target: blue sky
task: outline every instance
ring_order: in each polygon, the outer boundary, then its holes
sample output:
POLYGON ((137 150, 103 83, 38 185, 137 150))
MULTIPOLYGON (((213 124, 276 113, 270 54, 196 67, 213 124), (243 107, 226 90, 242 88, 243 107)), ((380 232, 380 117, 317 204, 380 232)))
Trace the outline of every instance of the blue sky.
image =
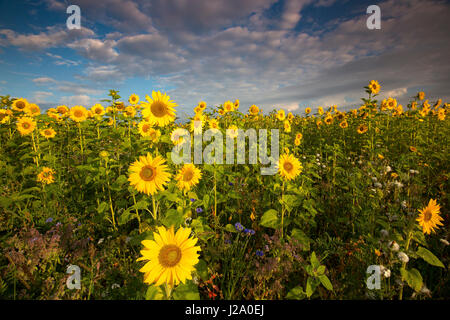
POLYGON ((372 79, 379 80, 382 86, 381 98, 391 96, 405 104, 419 90, 424 90, 430 100, 441 98, 448 101, 450 97, 450 46, 450 1, 430 0, 345 1, 327 0, 221 0, 117 0, 89 1, 40 0, 36 1, 1 1, 0 9, 0 94, 26 98, 44 108, 65 104, 71 106, 79 104, 89 107, 105 98, 109 89, 117 89, 125 99, 134 92, 143 98, 153 90, 165 90, 178 103, 181 114, 190 114, 198 102, 204 100, 210 105, 218 105, 227 100, 240 99, 243 110, 255 103, 266 112, 279 107, 299 114, 308 106, 313 108, 335 104, 342 108, 359 106, 364 86, 372 79), (366 8, 374 3, 381 8, 381 30, 368 30, 366 8), (66 9, 72 3, 81 8, 81 30, 68 30, 66 9))

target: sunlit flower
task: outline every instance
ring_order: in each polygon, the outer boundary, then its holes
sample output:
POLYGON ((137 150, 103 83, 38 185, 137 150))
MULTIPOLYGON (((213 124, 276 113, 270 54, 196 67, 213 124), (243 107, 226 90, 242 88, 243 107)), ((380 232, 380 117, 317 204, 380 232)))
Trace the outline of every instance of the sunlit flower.
POLYGON ((29 117, 22 117, 18 119, 17 126, 17 130, 19 131, 21 135, 27 135, 33 132, 36 127, 36 121, 29 117))
POLYGON ((94 104, 96 105, 92 106, 91 110, 94 116, 100 117, 104 115, 105 114, 105 110, 103 106, 99 104, 94 104))
POLYGON ((70 117, 73 121, 78 122, 82 122, 88 119, 88 113, 86 109, 82 106, 75 106, 70 109, 70 117))
POLYGON ((37 175, 37 181, 42 183, 45 184, 50 184, 54 182, 54 177, 55 171, 52 169, 47 167, 43 167, 41 172, 37 175))
POLYGON ((371 80, 368 86, 368 87, 370 90, 372 94, 376 94, 379 93, 381 87, 377 80, 371 80))
POLYGON ((435 232, 434 228, 438 228, 439 224, 441 227, 443 219, 440 215, 440 207, 434 199, 430 199, 430 200, 427 206, 420 210, 418 210, 420 213, 419 217, 416 219, 423 230, 423 234, 430 234, 431 231, 435 232))
POLYGON ((289 154, 285 154, 280 157, 278 165, 278 170, 280 175, 284 178, 288 180, 292 180, 293 179, 300 174, 303 168, 298 159, 293 156, 295 155, 289 154))
POLYGON ((14 100, 12 104, 12 109, 18 111, 24 111, 25 109, 28 105, 29 104, 27 100, 23 98, 19 98, 19 99, 14 100))
POLYGON ((250 114, 255 116, 258 115, 259 111, 259 107, 255 105, 253 105, 249 108, 249 112, 250 114))
POLYGON ((128 181, 137 191, 142 192, 148 195, 152 195, 160 190, 164 190, 164 186, 170 179, 171 174, 167 172, 168 167, 164 164, 166 160, 160 156, 152 157, 150 153, 145 156, 141 156, 129 168, 130 173, 128 181))
POLYGON ((223 108, 226 113, 234 111, 234 105, 231 101, 227 101, 223 104, 223 108))
POLYGON ((134 94, 132 94, 131 96, 130 94, 129 100, 128 100, 130 104, 135 105, 140 102, 138 101, 140 100, 138 95, 134 94))
POLYGON ((181 128, 177 128, 173 130, 170 136, 170 138, 174 145, 177 145, 183 143, 185 140, 184 135, 186 134, 186 130, 181 128))
POLYGON ((40 107, 38 105, 31 103, 29 103, 24 110, 26 114, 32 117, 39 115, 41 112, 40 107))
POLYGON ((177 186, 182 190, 188 191, 189 190, 198 183, 201 178, 201 171, 193 164, 188 163, 183 166, 178 173, 175 179, 177 180, 177 186))
POLYGON ((425 97, 425 93, 423 92, 419 92, 417 96, 419 100, 423 100, 425 97))
POLYGON ((278 110, 276 116, 279 121, 284 121, 285 119, 285 111, 283 109, 279 109, 281 110, 278 110))
POLYGON ((359 134, 363 134, 367 132, 368 131, 368 127, 364 124, 360 124, 357 129, 357 131, 359 134))
POLYGON ((305 114, 309 114, 311 112, 311 108, 309 107, 308 106, 305 110, 305 114))
POLYGON ((169 287, 173 287, 178 284, 186 281, 192 279, 191 273, 195 270, 194 266, 198 263, 199 251, 201 250, 199 246, 195 246, 198 240, 197 238, 190 238, 191 229, 180 227, 175 235, 173 227, 167 230, 166 227, 158 227, 158 232, 153 234, 155 240, 146 240, 142 241, 144 248, 141 252, 142 256, 137 261, 148 261, 139 271, 144 273, 144 282, 148 284, 155 283, 155 287, 166 283, 169 287))
POLYGON ((45 128, 47 129, 42 129, 40 132, 40 133, 43 137, 48 138, 46 139, 52 138, 56 136, 56 131, 52 128, 45 128))
POLYGON ((147 94, 146 99, 149 102, 143 102, 142 104, 144 108, 142 112, 143 117, 153 124, 160 126, 165 126, 175 120, 175 111, 174 107, 178 105, 173 102, 167 94, 163 94, 159 91, 157 92, 153 91, 151 99, 147 94))
POLYGON ((232 125, 226 130, 226 134, 232 138, 234 139, 235 138, 238 136, 238 127, 236 125, 232 125))

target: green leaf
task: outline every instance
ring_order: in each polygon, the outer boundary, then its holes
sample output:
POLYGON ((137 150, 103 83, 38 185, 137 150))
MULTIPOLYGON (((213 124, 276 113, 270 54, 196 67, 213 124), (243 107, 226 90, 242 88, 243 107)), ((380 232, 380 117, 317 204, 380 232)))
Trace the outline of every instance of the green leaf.
POLYGON ((316 256, 315 252, 312 252, 311 255, 310 259, 312 267, 315 269, 318 269, 320 265, 320 263, 316 256))
POLYGON ((417 292, 421 291, 423 281, 422 277, 420 273, 417 269, 413 268, 410 270, 406 270, 408 269, 401 268, 400 270, 402 277, 402 279, 406 281, 411 288, 412 288, 417 292))
POLYGON ((132 211, 131 208, 129 208, 123 212, 118 219, 118 224, 121 225, 125 224, 135 217, 135 210, 132 211))
POLYGON ((206 262, 202 259, 201 258, 195 267, 195 268, 200 278, 205 281, 208 280, 209 276, 208 270, 206 262))
POLYGON ((296 286, 298 287, 295 287, 288 292, 285 298, 288 299, 300 300, 305 299, 306 295, 307 296, 302 287, 300 286, 296 286))
POLYGON ((99 214, 101 214, 105 212, 108 208, 108 203, 106 202, 101 202, 98 207, 97 210, 99 214))
POLYGON ((225 230, 229 232, 236 233, 237 231, 235 227, 231 224, 227 224, 225 228, 225 230))
POLYGON ((120 186, 122 185, 128 181, 126 176, 125 175, 121 175, 116 179, 116 183, 120 186))
POLYGON ((326 275, 321 275, 318 277, 323 286, 328 290, 332 291, 333 289, 333 287, 329 279, 326 275))
POLYGON ((148 300, 162 300, 164 299, 164 295, 162 290, 160 286, 156 287, 152 285, 150 285, 147 290, 146 293, 145 299, 148 300))
POLYGON ((186 281, 186 283, 185 284, 181 284, 177 287, 175 289, 173 293, 173 298, 176 300, 200 300, 200 296, 198 291, 198 287, 191 281, 186 281))
POLYGON ((320 265, 317 269, 317 274, 319 275, 323 275, 325 271, 325 267, 324 265, 320 265))
POLYGON ((169 228, 173 225, 175 229, 179 227, 183 222, 184 221, 183 216, 181 211, 181 213, 174 209, 169 209, 166 213, 165 217, 162 220, 163 225, 169 228))
POLYGON ((416 253, 418 253, 416 254, 425 260, 425 261, 434 266, 445 268, 444 264, 431 252, 427 249, 423 247, 419 247, 419 248, 416 253))
POLYGON ((312 277, 308 277, 307 281, 306 290, 306 294, 309 299, 311 297, 315 290, 315 286, 313 282, 313 278, 312 277))
POLYGON ((261 218, 260 225, 266 227, 270 228, 277 229, 279 228, 281 224, 281 220, 279 219, 277 211, 273 209, 269 209, 271 210, 266 211, 261 218))
POLYGON ((311 239, 301 230, 297 228, 294 228, 291 233, 291 237, 295 239, 300 242, 303 246, 303 250, 305 251, 309 251, 310 249, 310 245, 311 239))

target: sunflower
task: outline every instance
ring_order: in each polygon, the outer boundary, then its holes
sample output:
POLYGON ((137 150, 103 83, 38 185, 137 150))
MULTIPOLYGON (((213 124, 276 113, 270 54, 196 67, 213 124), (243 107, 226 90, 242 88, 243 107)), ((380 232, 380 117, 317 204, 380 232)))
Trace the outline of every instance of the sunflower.
POLYGON ((115 102, 114 107, 119 111, 123 111, 125 108, 124 102, 115 102))
POLYGON ((179 189, 187 191, 189 190, 198 183, 201 178, 201 173, 200 169, 196 168, 194 164, 188 163, 181 168, 177 175, 175 179, 177 180, 177 185, 179 189))
POLYGON ((0 109, 0 124, 3 124, 9 121, 10 120, 10 116, 7 111, 8 110, 2 109, 0 109))
POLYGON ((416 220, 423 229, 423 234, 430 234, 431 231, 435 232, 434 228, 438 228, 438 225, 442 226, 443 224, 440 222, 444 219, 439 215, 440 211, 440 207, 434 199, 430 199, 429 203, 426 207, 421 210, 419 208, 420 215, 416 220))
POLYGON ((199 102, 198 106, 201 110, 205 110, 207 105, 206 102, 202 101, 200 102, 199 102))
POLYGON ((238 100, 237 98, 234 102, 234 109, 237 110, 239 108, 240 104, 239 98, 238 100))
POLYGON ((333 122, 333 117, 330 115, 329 115, 325 117, 324 122, 328 125, 332 124, 333 122))
POLYGON ((56 131, 52 128, 45 128, 47 129, 42 129, 40 132, 40 134, 44 137, 48 139, 48 138, 52 138, 56 136, 56 131))
POLYGON ((26 108, 24 110, 29 116, 33 117, 39 115, 41 112, 40 107, 38 105, 34 104, 28 104, 26 108))
POLYGON ((284 178, 288 180, 292 180, 293 179, 300 174, 302 170, 302 166, 300 163, 300 161, 291 154, 285 154, 280 157, 278 168, 280 175, 284 178))
POLYGON ((376 94, 379 93, 381 87, 377 80, 371 80, 368 86, 368 87, 370 90, 372 94, 376 94))
POLYGON ((425 97, 425 93, 423 92, 419 92, 417 96, 419 100, 423 100, 425 97))
POLYGON ((224 109, 219 109, 218 111, 219 115, 223 116, 225 113, 224 109))
POLYGON ((173 227, 167 230, 164 226, 158 228, 158 233, 154 233, 154 240, 143 240, 142 243, 145 249, 141 250, 142 257, 138 258, 137 261, 144 261, 149 260, 139 271, 144 273, 144 283, 150 284, 155 283, 155 287, 166 283, 171 288, 180 283, 192 279, 191 273, 195 270, 194 266, 198 263, 199 251, 201 250, 199 246, 195 246, 198 240, 197 238, 189 238, 192 229, 180 227, 175 235, 173 227))
POLYGON ((73 121, 78 122, 82 122, 86 120, 87 120, 88 116, 89 116, 87 110, 82 106, 75 106, 70 109, 70 117, 73 121))
POLYGON ((197 114, 198 113, 202 113, 203 111, 203 109, 202 109, 198 106, 194 108, 194 112, 197 114))
POLYGON ((158 142, 161 135, 161 134, 160 130, 154 128, 150 128, 149 130, 149 134, 148 135, 151 141, 151 142, 156 143, 158 142))
POLYGON ((129 106, 125 108, 124 112, 124 116, 128 118, 128 117, 130 118, 134 118, 137 112, 135 108, 133 106, 129 106))
POLYGON ((388 101, 387 99, 386 104, 387 108, 391 110, 397 107, 397 103, 396 99, 392 98, 388 98, 388 101))
POLYGON ((339 126, 344 129, 348 127, 348 124, 346 120, 342 120, 344 121, 340 122, 339 126))
POLYGON ((182 128, 177 128, 173 130, 170 136, 170 138, 174 145, 177 145, 183 143, 185 140, 184 135, 186 134, 186 130, 182 128))
POLYGON ((24 111, 28 105, 29 104, 27 100, 23 98, 19 98, 19 99, 14 100, 12 104, 12 109, 18 111, 24 111))
POLYGON ((97 117, 100 117, 104 115, 105 114, 105 110, 103 106, 99 104, 95 104, 91 109, 92 113, 97 117))
POLYGON ((36 127, 36 123, 32 118, 28 117, 22 117, 18 119, 17 126, 18 131, 22 134, 20 135, 27 135, 33 132, 36 127))
POLYGON ((307 107, 305 110, 305 114, 307 114, 311 113, 311 108, 307 107))
POLYGON ((43 167, 41 172, 37 175, 37 181, 45 184, 49 184, 54 182, 54 177, 55 171, 52 169, 47 167, 43 167))
POLYGON ((249 113, 254 116, 258 115, 259 111, 260 111, 258 106, 254 105, 252 105, 249 109, 249 113))
POLYGON ((226 113, 229 112, 230 112, 234 111, 234 105, 231 101, 227 101, 223 104, 223 108, 226 113))
POLYGON ((139 101, 139 96, 135 94, 131 94, 133 95, 130 95, 129 100, 128 100, 130 104, 134 105, 138 103, 139 101))
POLYGON ((283 124, 284 128, 284 131, 287 133, 291 132, 291 126, 289 121, 287 120, 285 120, 283 124))
POLYGON ((409 149, 411 152, 417 152, 418 151, 416 147, 412 146, 410 146, 409 149))
POLYGON ((323 115, 324 113, 323 107, 319 106, 318 109, 318 111, 319 115, 323 115))
POLYGON ((438 119, 442 121, 445 120, 446 115, 445 113, 445 109, 440 109, 438 112, 438 119))
POLYGON ((303 137, 302 133, 297 133, 295 139, 300 140, 303 138, 303 137))
POLYGON ((433 106, 436 110, 442 103, 442 99, 438 99, 434 105, 433 106))
POLYGON ((226 130, 226 134, 233 139, 235 139, 238 135, 238 127, 236 125, 232 125, 226 130))
POLYGON ((59 113, 61 115, 67 115, 69 111, 69 108, 68 107, 64 105, 61 105, 56 108, 57 113, 59 113))
POLYGON ((151 99, 147 94, 146 99, 148 102, 143 102, 144 109, 142 111, 142 116, 150 122, 157 125, 162 127, 167 125, 175 120, 175 109, 173 108, 177 106, 176 102, 175 104, 166 93, 162 94, 159 90, 158 92, 153 91, 151 99))
POLYGON ((367 132, 368 131, 368 127, 364 124, 360 124, 357 129, 357 131, 359 134, 363 134, 367 132))
POLYGON ((192 118, 190 125, 190 131, 193 132, 195 133, 193 134, 200 134, 204 125, 204 117, 202 114, 198 113, 192 118))
POLYGON ((212 119, 210 120, 209 121, 209 125, 210 129, 212 129, 214 131, 218 131, 220 127, 219 128, 219 123, 216 119, 212 119))
POLYGON ((276 116, 279 121, 284 121, 285 119, 285 111, 281 109, 282 110, 278 110, 276 116))
POLYGON ((299 146, 301 143, 301 139, 297 139, 297 137, 294 141, 295 146, 299 146))
POLYGON ((167 172, 167 165, 164 164, 165 160, 160 156, 153 158, 148 152, 146 156, 141 156, 129 168, 130 173, 128 181, 137 191, 142 192, 148 195, 153 195, 159 190, 164 190, 164 186, 170 179, 171 174, 167 172))

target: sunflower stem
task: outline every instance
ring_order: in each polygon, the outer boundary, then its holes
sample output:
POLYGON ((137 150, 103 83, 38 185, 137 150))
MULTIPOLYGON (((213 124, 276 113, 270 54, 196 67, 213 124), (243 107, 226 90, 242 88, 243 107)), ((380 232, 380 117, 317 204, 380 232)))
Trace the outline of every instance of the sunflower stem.
POLYGON ((157 220, 157 216, 156 205, 154 196, 152 194, 152 203, 153 213, 153 217, 156 221, 157 220))
POLYGON ((135 207, 136 215, 138 220, 139 226, 139 233, 142 233, 141 222, 141 221, 138 211, 137 207, 136 200, 134 193, 132 194, 135 207))
POLYGON ((172 289, 171 285, 170 287, 167 283, 165 283, 165 287, 166 299, 169 300, 171 299, 172 289))

